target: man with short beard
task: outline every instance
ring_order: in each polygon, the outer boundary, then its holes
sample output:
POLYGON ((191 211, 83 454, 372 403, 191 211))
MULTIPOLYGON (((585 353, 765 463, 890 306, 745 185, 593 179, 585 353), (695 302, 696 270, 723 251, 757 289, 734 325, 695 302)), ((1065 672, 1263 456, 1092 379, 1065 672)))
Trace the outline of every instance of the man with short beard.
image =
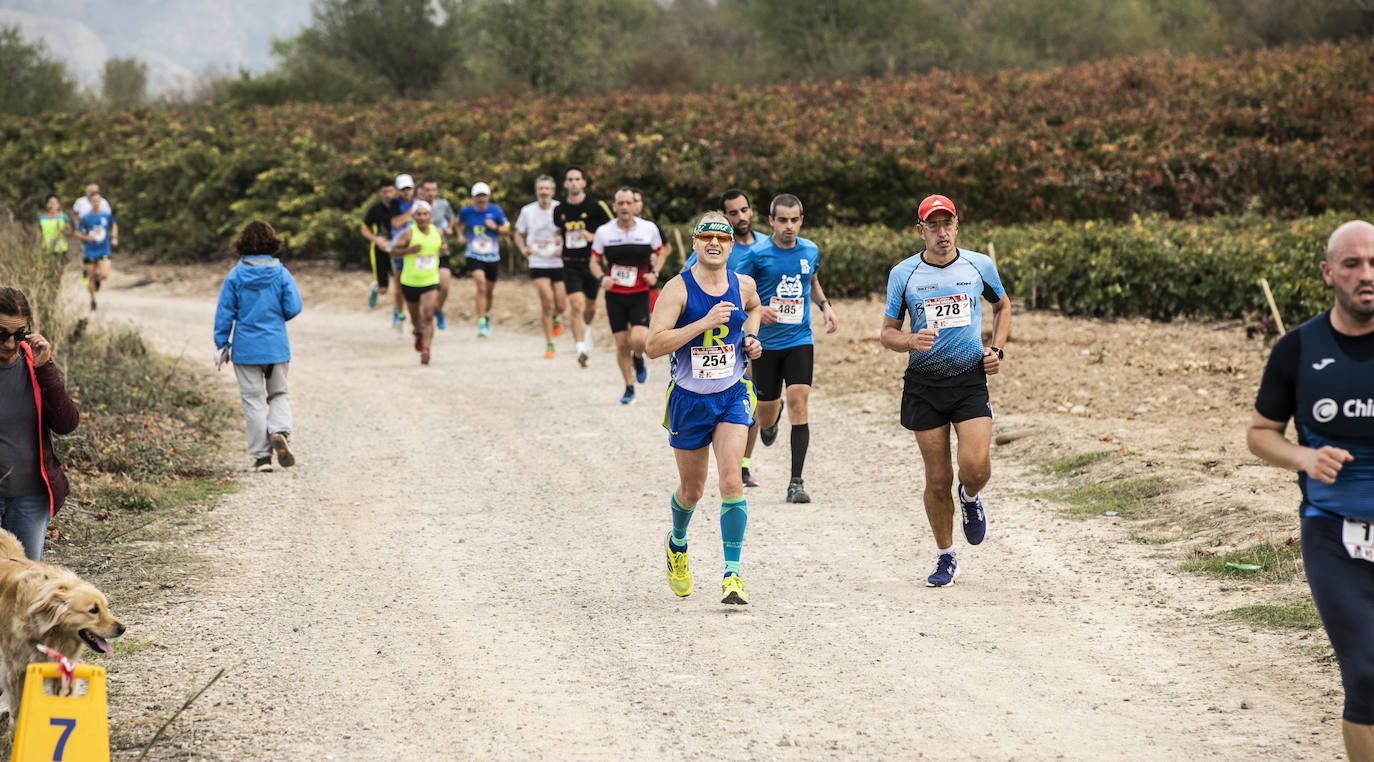
POLYGON ((1247 435, 1249 451, 1273 465, 1297 473, 1301 494, 1301 540, 1303 563, 1310 590, 1340 667, 1344 689, 1343 736, 1349 761, 1374 762, 1374 225, 1361 220, 1343 223, 1330 237, 1320 271, 1334 295, 1334 306, 1281 337, 1274 345, 1261 381, 1247 435), (1290 417, 1294 421, 1298 443, 1289 442, 1284 435, 1290 417))
POLYGON ((957 567, 953 539, 955 508, 951 495, 955 476, 951 453, 951 428, 958 437, 958 491, 964 534, 969 546, 983 542, 987 525, 980 493, 990 478, 990 449, 993 410, 990 405, 987 376, 1000 372, 1004 345, 1010 333, 1011 304, 991 257, 956 247, 959 221, 953 201, 942 195, 930 195, 919 204, 917 215, 925 249, 897 264, 890 273, 880 338, 885 347, 908 355, 899 422, 913 433, 924 465, 924 508, 937 548, 936 568, 926 579, 929 587, 944 587, 953 584, 957 567), (994 317, 991 344, 982 345, 982 311, 985 304, 992 308, 994 317), (910 331, 902 331, 903 318, 909 317, 910 331))

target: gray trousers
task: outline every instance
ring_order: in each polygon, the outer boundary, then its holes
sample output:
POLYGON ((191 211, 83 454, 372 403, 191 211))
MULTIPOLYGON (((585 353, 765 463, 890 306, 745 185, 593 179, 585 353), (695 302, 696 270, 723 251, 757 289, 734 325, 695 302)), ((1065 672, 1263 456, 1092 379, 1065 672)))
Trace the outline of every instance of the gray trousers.
POLYGON ((247 434, 248 450, 254 458, 268 457, 271 453, 270 434, 277 433, 290 434, 292 421, 287 386, 287 374, 289 363, 281 363, 274 365, 234 365, 236 376, 239 384, 247 434))

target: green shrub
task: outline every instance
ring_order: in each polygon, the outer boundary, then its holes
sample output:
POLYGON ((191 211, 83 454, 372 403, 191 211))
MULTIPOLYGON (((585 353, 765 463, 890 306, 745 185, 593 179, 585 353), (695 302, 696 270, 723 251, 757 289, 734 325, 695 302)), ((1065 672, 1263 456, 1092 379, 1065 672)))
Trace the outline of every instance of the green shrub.
MULTIPOLYGON (((1374 41, 1198 58, 1122 59, 1051 71, 933 72, 916 77, 816 83, 669 95, 616 92, 579 98, 495 99, 457 103, 390 101, 372 106, 301 104, 266 107, 208 105, 192 109, 61 115, 40 120, 0 117, 0 202, 36 214, 46 193, 55 189, 70 200, 88 179, 97 179, 115 207, 124 246, 170 259, 197 259, 223 254, 231 234, 252 216, 267 218, 286 236, 290 256, 332 254, 361 264, 365 248, 356 228, 378 178, 403 171, 440 178, 454 194, 478 179, 492 183, 496 201, 512 212, 529 197, 535 176, 574 164, 586 166, 603 195, 622 183, 641 187, 660 218, 685 223, 733 186, 751 190, 760 211, 778 191, 800 195, 811 226, 909 225, 918 199, 936 190, 954 197, 967 218, 988 225, 1026 225, 1051 219, 1128 221, 1135 214, 1184 219, 1261 212, 1290 218, 1365 205, 1374 181, 1374 98, 1374 41)), ((884 269, 867 258, 852 264, 871 273, 853 281, 867 284, 884 269)), ((1071 309, 1091 312, 1107 305, 1074 304, 1070 294, 1056 294, 1071 309)), ((1163 302, 1181 301, 1161 282, 1163 302)))

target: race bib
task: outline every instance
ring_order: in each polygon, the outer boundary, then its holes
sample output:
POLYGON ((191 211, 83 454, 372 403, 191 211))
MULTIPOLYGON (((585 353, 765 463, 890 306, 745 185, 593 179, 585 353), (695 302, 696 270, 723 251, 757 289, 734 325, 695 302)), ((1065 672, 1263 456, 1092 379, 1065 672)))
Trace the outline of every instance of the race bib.
POLYGON ((1349 554, 1353 558, 1374 562, 1374 522, 1346 519, 1343 528, 1343 542, 1349 554))
POLYGON ((736 347, 732 345, 718 345, 716 346, 697 346, 691 347, 691 356, 693 379, 714 380, 729 378, 734 372, 736 347))
POLYGON ((437 257, 432 255, 420 255, 415 257, 415 269, 421 271, 433 270, 437 268, 437 257))
POLYGON ((617 265, 613 265, 610 274, 613 281, 616 286, 625 287, 633 287, 637 285, 639 280, 637 268, 631 266, 617 265))
POLYGON ((926 323, 927 327, 938 329, 953 327, 967 326, 971 324, 971 312, 970 299, 967 294, 957 294, 946 296, 932 297, 923 300, 926 323))
POLYGON ((102 226, 91 228, 90 234, 96 243, 102 242, 106 239, 107 233, 106 228, 102 226))
POLYGON ((475 237, 470 240, 470 251, 475 254, 487 255, 494 253, 496 249, 495 243, 492 239, 484 237, 475 237))
POLYGON ((580 231, 570 231, 564 236, 565 248, 570 249, 581 249, 585 248, 589 245, 585 238, 582 236, 580 231))
POLYGON ((531 242, 530 247, 534 255, 549 257, 554 257, 559 256, 560 250, 556 242, 550 241, 548 242, 531 242))
POLYGON ((784 298, 775 296, 770 299, 770 305, 777 313, 777 322, 785 324, 801 324, 806 314, 805 303, 802 298, 784 298))

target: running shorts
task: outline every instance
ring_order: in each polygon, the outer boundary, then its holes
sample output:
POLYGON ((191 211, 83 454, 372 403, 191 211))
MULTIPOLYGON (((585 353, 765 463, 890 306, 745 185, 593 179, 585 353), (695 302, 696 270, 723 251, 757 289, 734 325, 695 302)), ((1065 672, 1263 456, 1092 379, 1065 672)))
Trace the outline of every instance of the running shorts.
POLYGON ((1342 541, 1343 522, 1332 517, 1308 516, 1301 519, 1301 542, 1303 561, 1311 592, 1339 664, 1345 695, 1343 720, 1362 725, 1374 725, 1374 562, 1350 557, 1342 541))
POLYGON ((450 254, 442 254, 439 258, 439 268, 449 270, 452 274, 452 262, 450 254))
POLYGON ((669 432, 669 443, 672 448, 682 450, 696 450, 711 444, 715 427, 721 423, 741 424, 746 427, 751 426, 757 401, 752 382, 742 377, 738 383, 720 392, 705 394, 692 392, 670 383, 665 398, 664 426, 669 432))
POLYGON ((404 257, 400 257, 398 258, 394 257, 391 259, 393 272, 400 273, 404 268, 404 257))
POLYGON ((499 268, 499 262, 485 262, 479 261, 469 258, 467 261, 467 269, 468 273, 483 272, 487 281, 493 283, 498 280, 499 268))
POLYGON ((759 400, 772 401, 780 398, 784 382, 789 386, 796 385, 811 385, 813 380, 814 346, 809 344, 777 350, 764 349, 758 359, 749 361, 759 400))
POLYGON ((83 264, 91 264, 110 259, 108 254, 95 257, 83 257, 83 264))
POLYGON ((564 282, 564 268, 531 268, 529 272, 529 277, 533 280, 543 278, 549 279, 553 282, 564 282))
POLYGON ((606 300, 606 309, 612 333, 619 333, 627 330, 632 326, 640 326, 647 327, 649 323, 649 298, 648 291, 626 294, 607 292, 605 296, 606 300))
POLYGON ((911 431, 924 431, 980 417, 993 417, 987 384, 949 387, 928 386, 914 381, 908 377, 904 382, 900 417, 902 426, 911 431))
POLYGON ((404 298, 408 302, 418 302, 422 294, 439 289, 438 283, 425 286, 410 286, 400 283, 404 298))
POLYGON ((568 262, 566 260, 562 272, 567 294, 582 293, 590 300, 595 300, 600 290, 600 280, 593 275, 586 263, 568 262))

